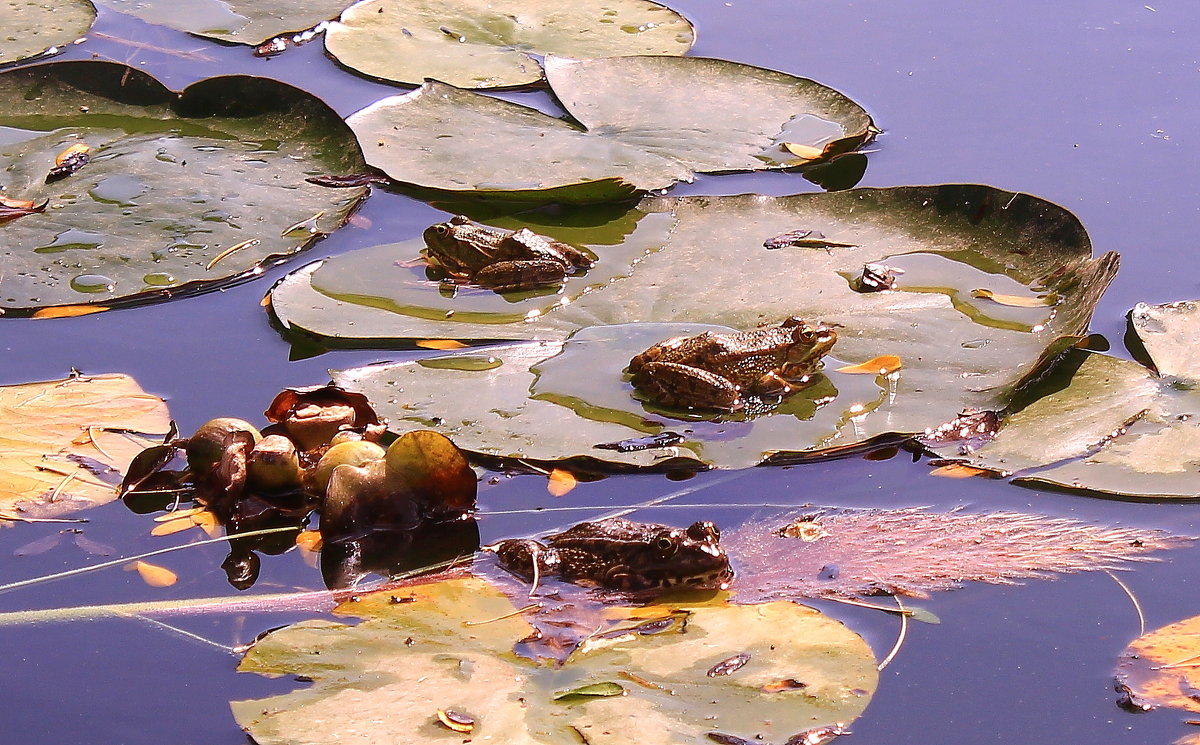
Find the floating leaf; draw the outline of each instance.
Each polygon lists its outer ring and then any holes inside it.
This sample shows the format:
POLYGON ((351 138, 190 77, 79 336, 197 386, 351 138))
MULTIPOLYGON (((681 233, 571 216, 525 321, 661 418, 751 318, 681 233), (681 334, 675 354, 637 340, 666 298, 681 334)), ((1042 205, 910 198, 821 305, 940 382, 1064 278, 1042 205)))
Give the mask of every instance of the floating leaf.
POLYGON ((1051 306, 1055 304, 1055 298, 1051 296, 1039 296, 1033 295, 1027 296, 997 293, 987 289, 978 288, 971 291, 972 297, 990 300, 997 303, 1014 307, 1036 308, 1040 307, 1051 306))
POLYGON ((586 0, 555 4, 512 0, 364 0, 348 7, 326 33, 326 50, 342 64, 373 77, 415 85, 431 78, 464 88, 490 88, 533 84, 542 79, 542 69, 535 57, 550 54, 581 58, 623 55, 684 55, 696 37, 688 21, 672 10, 645 0, 586 0))
MULTIPOLYGON (((407 338, 541 338, 549 341, 489 349, 487 365, 475 365, 479 351, 465 351, 423 361, 334 373, 340 384, 368 395, 396 431, 434 426, 454 436, 459 446, 497 456, 547 461, 576 457, 641 466, 680 467, 688 462, 733 467, 862 445, 873 438, 920 433, 949 421, 967 409, 995 411, 1005 408, 1015 387, 1085 332, 1092 309, 1116 270, 1115 254, 1092 259, 1086 233, 1071 214, 1042 200, 974 185, 861 190, 785 197, 739 196, 649 200, 619 220, 623 242, 607 227, 595 231, 536 223, 533 230, 587 249, 600 257, 595 268, 566 282, 562 294, 504 296, 468 291, 448 299, 409 269, 395 264, 418 255, 418 241, 327 261, 291 276, 273 290, 273 308, 285 326, 319 336, 324 342, 361 345, 407 338), (672 411, 647 405, 634 396, 623 372, 633 356, 674 335, 747 329, 783 318, 784 314, 840 325, 838 341, 814 382, 762 416, 715 418, 711 412, 672 411), (1052 284, 1062 299, 1055 309, 1010 308, 969 296, 983 282, 1013 290, 1052 284), (889 293, 859 293, 851 285, 864 263, 883 260, 904 267, 906 283, 889 293), (854 247, 765 249, 763 239, 800 229, 819 231, 854 247), (686 423, 691 431, 684 442, 636 452, 597 447, 676 429, 686 423), (841 366, 903 353, 903 368, 884 378, 838 372, 841 366), (788 282, 762 282, 763 277, 789 277, 788 282)), ((559 218, 576 227, 590 213, 581 210, 559 218)))
POLYGON ((222 282, 252 275, 262 265, 305 248, 318 236, 336 229, 366 193, 364 188, 332 190, 304 182, 307 175, 363 167, 348 131, 331 110, 309 95, 280 83, 242 76, 208 79, 176 95, 142 72, 123 65, 97 62, 62 62, 0 73, 0 125, 11 135, 0 148, 0 166, 6 174, 6 192, 14 198, 50 203, 46 212, 0 223, 0 239, 5 247, 0 283, 0 308, 15 316, 56 305, 70 308, 47 315, 76 315, 84 308, 179 296, 222 282), (53 182, 45 184, 47 173, 65 149, 88 147, 89 163, 53 182), (320 209, 326 212, 318 233, 283 237, 280 231, 320 209))
POLYGON ((295 540, 296 545, 303 550, 310 552, 315 552, 321 550, 322 540, 321 535, 319 531, 311 530, 306 530, 298 533, 295 540))
POLYGON ((1116 672, 1117 688, 1127 696, 1125 703, 1143 710, 1164 707, 1200 714, 1200 616, 1195 616, 1163 627, 1142 635, 1129 644, 1120 656, 1116 672))
POLYGON ((467 347, 465 343, 450 339, 428 339, 416 341, 415 345, 422 348, 440 350, 446 350, 461 349, 467 347))
POLYGON ((473 578, 413 587, 412 602, 392 603, 388 593, 366 596, 337 610, 365 619, 354 626, 311 620, 269 634, 248 652, 239 669, 273 675, 305 675, 313 686, 268 699, 232 702, 235 718, 259 745, 353 745, 384 742, 434 743, 450 737, 436 711, 470 712, 475 738, 499 738, 511 743, 577 742, 581 732, 594 745, 628 742, 702 742, 706 732, 779 743, 818 724, 853 721, 867 705, 878 681, 874 660, 864 641, 837 622, 793 602, 741 607, 717 601, 607 610, 608 622, 625 627, 673 608, 686 614, 688 633, 626 634, 600 639, 571 655, 563 665, 538 665, 515 656, 511 648, 533 630, 508 600, 481 580, 473 578), (733 674, 709 679, 705 671, 738 651, 751 654, 754 662, 733 674), (805 689, 763 693, 763 685, 788 678, 805 681, 805 689), (613 694, 623 687, 624 695, 576 696, 556 701, 556 694, 585 690, 613 694), (620 679, 649 683, 624 687, 620 679))
POLYGON ((957 510, 940 514, 920 509, 889 510, 824 510, 747 523, 724 537, 722 544, 737 561, 738 577, 732 588, 742 602, 760 602, 766 599, 809 597, 858 597, 881 593, 919 596, 955 588, 968 581, 1011 584, 1020 579, 1047 578, 1054 574, 1115 568, 1128 561, 1145 561, 1150 552, 1183 546, 1190 540, 1151 530, 1100 527, 1073 520, 1009 512, 973 513, 957 510), (817 541, 796 537, 795 527, 817 524, 823 533, 817 541))
POLYGON ((170 569, 144 561, 138 560, 127 566, 127 570, 135 570, 146 584, 152 587, 165 587, 173 585, 179 580, 177 574, 170 569))
POLYGON ((962 478, 969 478, 991 473, 985 469, 977 468, 961 464, 948 464, 934 468, 930 471, 930 475, 937 477, 961 479, 962 478))
POLYGON ((547 79, 554 94, 578 124, 532 109, 430 80, 409 94, 382 99, 346 119, 359 139, 368 162, 398 181, 450 192, 506 192, 511 198, 533 190, 533 198, 558 201, 593 201, 616 198, 611 185, 597 193, 606 180, 619 179, 641 190, 664 188, 679 180, 691 180, 693 173, 788 167, 795 159, 781 147, 779 137, 802 139, 831 153, 851 150, 870 139, 876 131, 867 112, 844 96, 818 83, 778 72, 717 59, 643 56, 582 60, 548 57, 545 63, 547 79), (553 196, 536 191, 562 189, 553 196))
POLYGON ((274 37, 291 32, 299 32, 336 17, 352 0, 309 0, 299 3, 288 0, 96 0, 97 4, 135 16, 147 22, 226 42, 256 46, 274 37))
POLYGON ((0 64, 12 62, 36 56, 50 48, 67 45, 86 33, 95 19, 96 13, 92 3, 84 0, 0 0, 0 16, 2 20, 3 34, 0 38, 0 64))
POLYGON ((436 713, 437 718, 439 722, 448 728, 456 732, 465 733, 469 733, 473 731, 475 722, 473 718, 460 712, 439 709, 436 713))
POLYGON ((888 375, 899 370, 903 367, 901 358, 896 355, 882 355, 861 363, 837 368, 838 372, 850 374, 888 375))
POLYGON ((197 525, 190 517, 181 517, 161 523, 150 530, 150 535, 158 537, 175 534, 189 529, 197 525))
POLYGON ((606 697, 619 696, 625 694, 625 688, 620 684, 609 681, 593 683, 571 689, 558 692, 552 696, 553 700, 560 701, 581 697, 606 697))
MULTIPOLYGON (((98 305, 61 305, 48 308, 43 308, 35 311, 30 318, 41 319, 79 317, 109 310, 108 306, 98 305)), ((0 311, 0 315, 4 314, 0 311)))
POLYGON ((571 472, 563 469, 555 468, 550 473, 548 477, 547 491, 551 495, 557 497, 565 495, 574 489, 577 484, 577 480, 571 472))
POLYGON ((110 501, 116 497, 116 485, 133 457, 169 429, 169 416, 163 400, 144 393, 133 379, 123 375, 80 376, 59 380, 0 387, 0 509, 33 517, 51 517, 110 501))

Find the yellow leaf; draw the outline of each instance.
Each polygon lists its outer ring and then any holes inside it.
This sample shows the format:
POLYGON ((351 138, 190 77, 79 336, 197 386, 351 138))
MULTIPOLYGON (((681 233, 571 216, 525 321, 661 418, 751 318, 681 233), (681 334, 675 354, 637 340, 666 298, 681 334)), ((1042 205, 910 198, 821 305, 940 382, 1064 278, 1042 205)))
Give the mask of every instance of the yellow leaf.
POLYGON ((77 143, 66 148, 56 156, 55 162, 57 166, 62 166, 70 157, 89 153, 91 149, 88 145, 81 143, 77 143))
POLYGON ((216 516, 213 512, 205 510, 196 513, 190 516, 191 522, 199 527, 211 538, 215 538, 221 535, 222 530, 216 516))
POLYGON ((458 341, 449 339, 429 339, 416 341, 416 346, 429 349, 442 350, 452 350, 466 348, 468 345, 458 341))
POLYGON ((315 552, 320 550, 322 546, 322 538, 319 531, 310 530, 306 530, 297 534, 295 542, 298 547, 309 552, 315 552))
POLYGON ((1040 296, 1022 296, 996 293, 988 289, 979 288, 971 290, 971 296, 980 299, 987 299, 1000 304, 1013 307, 1024 307, 1029 308, 1050 306, 1056 304, 1056 299, 1054 295, 1040 296))
POLYGON ((961 464, 949 464, 931 470, 929 475, 948 478, 967 478, 987 474, 988 471, 961 464))
POLYGON ((77 317, 97 313, 109 310, 107 306, 93 305, 66 305, 43 308, 36 311, 31 318, 42 319, 77 317))
POLYGON ((161 523, 153 528, 149 533, 153 536, 165 536, 181 532, 189 529, 195 525, 190 516, 180 518, 161 523))
POLYGON ((565 495, 573 489, 578 483, 576 477, 569 471, 562 469, 555 468, 549 474, 548 479, 547 490, 551 495, 556 497, 565 495))
POLYGON ((900 357, 895 355, 882 355, 856 365, 850 365, 837 368, 838 372, 853 374, 887 375, 902 368, 902 361, 900 357))
POLYGON ((0 387, 0 508, 31 518, 53 517, 110 501, 118 495, 110 477, 102 480, 95 475, 97 462, 123 474, 134 456, 159 441, 169 428, 170 416, 163 400, 145 393, 131 377, 113 374, 70 377, 65 379, 0 387))
POLYGON ((159 515, 154 518, 154 522, 166 522, 178 519, 184 517, 189 517, 192 515, 205 510, 206 508, 197 506, 195 507, 177 510, 159 515))
POLYGON ((126 567, 127 570, 136 570, 146 584, 153 587, 166 587, 175 584, 178 580, 178 576, 172 571, 164 567, 139 560, 126 567))
POLYGON ((797 143, 788 143, 786 142, 781 144, 785 150, 798 157, 807 160, 815 160, 824 156, 824 149, 797 143))
POLYGON ((447 728, 460 733, 472 733, 474 726, 474 719, 468 715, 450 710, 439 709, 436 713, 439 722, 447 728))

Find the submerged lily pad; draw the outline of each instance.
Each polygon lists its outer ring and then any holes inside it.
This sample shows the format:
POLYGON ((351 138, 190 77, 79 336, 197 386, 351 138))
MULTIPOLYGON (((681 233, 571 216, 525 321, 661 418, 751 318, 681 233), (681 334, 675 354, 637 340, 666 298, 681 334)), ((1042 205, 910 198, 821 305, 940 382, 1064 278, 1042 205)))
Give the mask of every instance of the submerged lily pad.
POLYGON ((296 252, 340 226, 367 189, 327 189, 304 182, 309 175, 358 169, 363 165, 352 138, 333 112, 312 97, 281 83, 248 77, 213 78, 193 85, 176 95, 149 76, 120 64, 67 61, 0 74, 0 168, 6 172, 5 196, 50 204, 44 212, 0 223, 0 312, 88 304, 96 306, 169 297, 249 274, 268 262, 296 252), (73 173, 47 183, 49 172, 70 146, 85 152, 85 162, 73 173))
MULTIPOLYGON (((335 259, 292 276, 272 292, 273 309, 285 325, 319 335, 328 342, 367 344, 407 338, 538 339, 558 342, 584 326, 638 323, 685 324, 681 327, 592 329, 578 333, 570 342, 487 350, 505 364, 479 371, 424 367, 415 363, 337 373, 339 384, 366 393, 397 430, 434 425, 466 448, 496 455, 551 460, 578 456, 647 465, 655 455, 596 449, 597 445, 676 428, 689 437, 674 454, 730 467, 859 445, 881 435, 917 433, 951 419, 964 408, 1002 409, 1017 384, 1084 333, 1095 303, 1116 271, 1114 253, 1092 260, 1087 235, 1071 213, 1036 198, 975 186, 880 188, 785 197, 740 196, 647 200, 636 210, 637 226, 618 250, 587 242, 586 231, 559 234, 551 225, 534 229, 587 247, 601 258, 588 274, 568 279, 561 295, 508 296, 476 290, 435 305, 398 252, 378 261, 335 259), (790 398, 772 414, 741 422, 725 417, 710 427, 679 413, 657 410, 634 398, 621 373, 632 356, 658 341, 707 323, 744 330, 793 315, 837 325, 839 339, 818 383, 790 398), (904 270, 893 292, 859 292, 854 287, 865 263, 882 262, 904 270), (800 229, 823 233, 820 243, 854 244, 848 247, 794 246, 768 250, 763 241, 800 229), (841 366, 865 362, 885 354, 900 357, 901 370, 878 376, 835 372, 841 366), (1007 295, 1053 297, 1054 306, 1013 307, 972 294, 981 286, 1007 295), (378 295, 352 294, 350 281, 366 277, 378 295)), ((447 359, 480 354, 464 351, 447 359)))
POLYGON ((95 20, 96 14, 94 6, 87 0, 0 0, 0 64, 12 62, 37 56, 48 49, 68 44, 85 34, 95 20))
POLYGON ((776 744, 818 726, 846 725, 862 713, 874 692, 878 677, 870 649, 860 637, 814 610, 790 602, 738 607, 719 600, 610 610, 608 622, 623 627, 680 610, 687 613, 686 634, 677 623, 672 631, 602 635, 573 653, 562 666, 537 664, 515 656, 512 646, 534 630, 503 595, 482 580, 470 578, 405 589, 405 602, 394 602, 395 593, 380 593, 339 607, 338 612, 363 618, 356 626, 310 620, 272 633, 249 650, 239 670, 273 674, 304 675, 313 686, 269 699, 232 702, 235 718, 259 745, 347 745, 386 742, 432 743, 465 736, 451 730, 446 721, 472 727, 470 737, 516 743, 617 743, 658 743, 755 741, 757 736, 776 744), (736 655, 747 655, 747 663, 728 674, 709 676, 709 670, 736 655))
POLYGON ((289 0, 95 0, 99 4, 135 16, 147 22, 226 42, 255 45, 285 33, 302 31, 335 17, 353 0, 306 0, 300 3, 289 0))
POLYGON ((582 0, 572 3, 549 3, 520 0, 363 0, 346 9, 326 33, 326 49, 342 64, 376 78, 417 85, 430 78, 464 88, 489 88, 532 84, 542 79, 542 70, 534 55, 554 54, 575 57, 599 57, 621 55, 684 55, 690 48, 696 35, 687 20, 667 7, 645 0, 582 0))
POLYGON ((587 190, 589 183, 618 178, 644 191, 691 179, 693 173, 790 167, 856 148, 878 132, 864 109, 838 92, 812 81, 779 72, 716 59, 643 56, 574 60, 550 56, 544 62, 550 89, 576 121, 564 120, 529 108, 431 80, 409 94, 382 99, 346 119, 362 144, 368 161, 398 181, 445 191, 521 192, 570 187, 587 190), (784 147, 785 143, 816 149, 812 158, 800 158, 784 147))
POLYGON ((1155 306, 1140 303, 1130 314, 1131 331, 1140 339, 1159 374, 1134 362, 1098 354, 1077 353, 1055 375, 1030 393, 1032 401, 1011 416, 995 439, 964 460, 965 464, 1018 478, 1014 481, 1107 495, 1138 498, 1199 498, 1200 492, 1200 369, 1195 351, 1200 340, 1200 302, 1191 301, 1155 306))

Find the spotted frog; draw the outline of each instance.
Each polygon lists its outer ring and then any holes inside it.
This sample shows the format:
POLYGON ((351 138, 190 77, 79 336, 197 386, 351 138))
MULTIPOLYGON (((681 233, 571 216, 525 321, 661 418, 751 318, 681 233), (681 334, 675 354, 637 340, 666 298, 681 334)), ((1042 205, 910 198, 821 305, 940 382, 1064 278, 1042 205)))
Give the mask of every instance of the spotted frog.
POLYGON ((631 592, 680 587, 726 589, 733 577, 728 557, 719 544, 720 532, 712 522, 697 522, 685 529, 650 523, 641 523, 619 518, 581 523, 563 532, 548 536, 544 542, 527 539, 505 540, 488 547, 506 569, 527 579, 553 576, 568 582, 631 592))
POLYGON ((785 396, 808 385, 838 337, 833 328, 792 317, 779 324, 736 333, 706 332, 698 335, 674 337, 653 346, 633 358, 629 365, 633 385, 659 405, 737 411, 746 407, 746 396, 761 397, 785 396))
POLYGON ((535 233, 527 228, 511 231, 475 223, 462 215, 456 215, 446 222, 434 224, 425 230, 423 236, 427 246, 426 255, 455 279, 500 292, 531 289, 561 282, 574 270, 590 268, 594 262, 592 258, 575 247, 535 233))

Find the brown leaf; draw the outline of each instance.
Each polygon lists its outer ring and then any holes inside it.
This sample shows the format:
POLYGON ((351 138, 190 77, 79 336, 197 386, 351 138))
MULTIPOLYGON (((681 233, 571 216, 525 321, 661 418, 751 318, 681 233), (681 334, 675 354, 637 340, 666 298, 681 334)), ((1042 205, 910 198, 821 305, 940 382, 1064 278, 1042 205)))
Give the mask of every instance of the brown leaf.
POLYGON ((127 570, 136 570, 144 582, 151 587, 165 587, 173 585, 178 581, 178 576, 171 570, 161 566, 139 560, 126 567, 127 570))
POLYGON ((32 316, 32 318, 43 319, 77 317, 102 312, 109 310, 108 306, 92 305, 66 305, 64 306, 56 306, 39 309, 32 316))
POLYGON ((548 477, 547 490, 551 495, 557 497, 562 496, 574 489, 578 482, 575 476, 569 471, 563 469, 555 468, 550 473, 548 477))
POLYGON ((295 540, 296 545, 300 548, 308 552, 315 552, 320 550, 322 545, 322 539, 319 531, 311 530, 306 530, 298 533, 295 540))
POLYGON ((477 487, 477 477, 463 453, 448 437, 431 430, 418 430, 406 433, 389 446, 385 458, 387 471, 394 476, 400 477, 425 506, 437 512, 467 512, 474 509, 477 487))
POLYGON ((1145 560, 1150 552, 1181 546, 1190 540, 1156 531, 1095 526, 1071 520, 1010 512, 970 513, 959 510, 939 514, 919 509, 821 511, 747 524, 728 534, 722 542, 730 555, 738 557, 738 579, 732 586, 741 602, 762 602, 769 599, 804 597, 858 597, 882 593, 918 596, 954 588, 969 580, 1011 585, 1016 580, 1073 572, 1113 568, 1129 561, 1145 560), (827 532, 820 540, 808 542, 787 536, 792 525, 817 523, 827 532))
POLYGON ((25 216, 44 212, 48 203, 48 199, 40 202, 7 198, 0 196, 0 224, 25 216))
POLYGON ((183 517, 158 524, 150 531, 150 535, 155 536, 163 536, 175 534, 192 528, 195 524, 189 515, 189 517, 183 517))
POLYGON ((930 471, 930 475, 938 477, 961 479, 990 474, 990 472, 963 464, 957 463, 952 463, 935 468, 930 471))
POLYGON ((902 361, 900 357, 895 355, 881 355, 856 365, 849 365, 837 368, 837 372, 853 374, 887 375, 902 368, 902 361))
POLYGON ((16 512, 26 517, 51 517, 109 501, 116 497, 116 484, 134 456, 158 440, 142 436, 167 433, 170 418, 163 400, 144 393, 133 379, 124 375, 96 375, 0 387, 0 510, 16 512))

